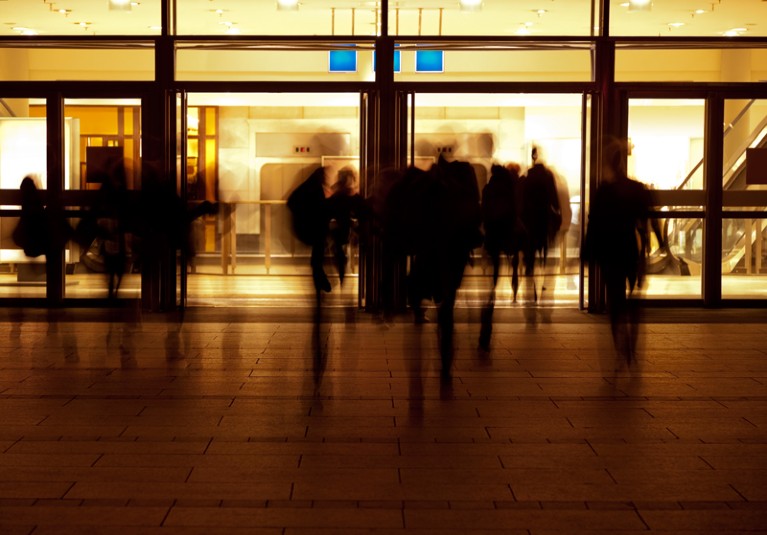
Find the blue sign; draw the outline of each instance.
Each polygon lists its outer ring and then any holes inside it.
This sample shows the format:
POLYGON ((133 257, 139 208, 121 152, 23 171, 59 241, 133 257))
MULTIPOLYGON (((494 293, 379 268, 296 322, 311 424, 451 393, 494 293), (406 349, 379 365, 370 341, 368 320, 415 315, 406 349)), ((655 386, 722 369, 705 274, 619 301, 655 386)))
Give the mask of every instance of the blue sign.
POLYGON ((331 50, 329 53, 329 72, 357 72, 357 52, 354 50, 331 50))
POLYGON ((415 52, 416 58, 415 72, 432 73, 439 73, 444 72, 444 52, 435 50, 421 50, 415 52))

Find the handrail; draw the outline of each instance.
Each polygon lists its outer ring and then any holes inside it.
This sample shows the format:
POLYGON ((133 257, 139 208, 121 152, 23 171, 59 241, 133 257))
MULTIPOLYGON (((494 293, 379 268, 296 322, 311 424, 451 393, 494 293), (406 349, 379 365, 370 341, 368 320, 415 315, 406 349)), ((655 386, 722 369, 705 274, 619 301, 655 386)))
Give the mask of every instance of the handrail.
MULTIPOLYGON (((756 99, 751 99, 731 122, 730 121, 724 130, 723 135, 725 138, 729 132, 733 130, 735 125, 739 122, 754 103, 755 103, 756 99)), ((676 189, 683 189, 686 184, 687 184, 698 169, 704 164, 705 155, 693 168, 690 172, 676 189)))

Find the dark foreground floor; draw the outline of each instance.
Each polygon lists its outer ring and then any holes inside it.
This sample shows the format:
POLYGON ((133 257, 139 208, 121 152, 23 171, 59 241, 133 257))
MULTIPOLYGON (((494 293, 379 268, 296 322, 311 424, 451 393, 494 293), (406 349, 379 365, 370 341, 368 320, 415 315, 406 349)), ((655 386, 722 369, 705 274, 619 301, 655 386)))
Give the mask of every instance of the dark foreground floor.
POLYGON ((284 309, 268 311, 206 310, 188 312, 183 326, 159 314, 118 318, 105 311, 66 312, 51 324, 45 311, 9 312, 0 322, 0 534, 162 533, 242 534, 418 534, 767 533, 767 314, 763 311, 648 311, 643 329, 638 365, 627 368, 614 359, 604 317, 556 309, 549 322, 526 324, 519 310, 499 311, 490 356, 477 354, 478 313, 460 312, 453 389, 440 388, 435 325, 379 324, 365 313, 329 311, 317 329, 310 311, 284 309))

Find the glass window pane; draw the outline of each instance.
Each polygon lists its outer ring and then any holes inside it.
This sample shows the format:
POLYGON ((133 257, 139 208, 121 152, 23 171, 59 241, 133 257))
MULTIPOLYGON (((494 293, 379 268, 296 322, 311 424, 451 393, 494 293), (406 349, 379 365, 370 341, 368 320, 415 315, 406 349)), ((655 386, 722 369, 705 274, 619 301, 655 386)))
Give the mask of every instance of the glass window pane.
POLYGON ((428 51, 418 50, 419 45, 402 43, 400 47, 401 57, 400 71, 395 74, 395 81, 576 81, 587 82, 592 80, 592 56, 589 46, 558 46, 554 49, 531 44, 529 48, 523 48, 500 50, 498 48, 465 50, 461 47, 445 43, 444 50, 434 50, 440 47, 439 43, 430 44, 428 51), (430 71, 418 68, 418 55, 424 52, 442 52, 442 70, 430 71))
POLYGON ((426 1, 415 4, 398 3, 390 2, 389 15, 389 35, 446 35, 453 36, 462 35, 527 36, 550 36, 554 35, 587 36, 592 34, 592 24, 591 20, 592 6, 591 0, 569 0, 565 2, 538 2, 531 0, 520 0, 512 2, 505 0, 457 0, 453 2, 426 1))
POLYGON ((761 49, 735 48, 676 49, 652 47, 652 49, 620 48, 616 49, 615 70, 615 79, 620 82, 639 81, 720 82, 762 82, 767 64, 767 50, 761 49))
POLYGON ((314 0, 309 2, 294 0, 272 0, 266 1, 234 0, 224 3, 213 3, 208 0, 177 0, 178 35, 376 35, 380 26, 380 9, 377 2, 359 2, 320 0, 314 0))
POLYGON ((15 34, 48 36, 63 35, 81 36, 128 35, 160 35, 161 0, 142 0, 138 1, 120 0, 100 0, 96 2, 61 2, 18 0, 4 0, 3 7, 4 21, 14 21, 11 29, 15 34))
POLYGON ((2 98, 4 106, 0 107, 0 184, 1 208, 11 215, 0 217, 0 297, 14 298, 19 297, 45 297, 46 293, 45 256, 28 257, 13 238, 13 234, 18 225, 20 212, 18 193, 23 179, 28 176, 32 177, 39 190, 44 190, 47 186, 47 138, 45 108, 37 109, 31 108, 28 99, 16 99, 2 98))
POLYGON ((678 218, 671 216, 667 218, 658 218, 653 221, 654 228, 658 230, 667 242, 669 247, 662 247, 655 233, 651 237, 651 253, 648 259, 645 288, 642 294, 644 298, 661 299, 701 299, 702 293, 703 230, 703 220, 699 218, 678 218))
MULTIPOLYGON (((115 296, 119 298, 138 298, 140 291, 140 275, 137 260, 136 238, 128 227, 126 219, 135 208, 127 192, 141 188, 141 122, 141 104, 139 99, 65 99, 64 114, 67 127, 65 142, 70 161, 65 167, 65 188, 69 190, 84 190, 94 192, 93 202, 98 204, 69 208, 80 211, 86 222, 95 225, 88 233, 84 222, 80 228, 83 239, 70 243, 67 249, 67 266, 65 278, 65 297, 70 298, 107 298, 110 266, 114 264, 114 273, 123 272, 115 296), (118 188, 126 188, 126 194, 106 199, 100 193, 115 181, 118 188), (126 201, 127 214, 117 207, 118 198, 126 201)), ((72 219, 73 228, 77 228, 81 218, 72 219)))
MULTIPOLYGON (((193 225, 193 238, 196 253, 191 262, 188 280, 188 301, 189 305, 246 304, 307 304, 315 298, 309 262, 310 249, 293 235, 291 215, 286 206, 287 196, 318 167, 326 167, 329 182, 345 164, 359 170, 359 93, 303 94, 225 94, 189 93, 188 98, 187 169, 187 195, 190 201, 211 200, 219 203, 219 213, 196 219, 193 225)), ((324 304, 355 305, 358 293, 358 244, 354 234, 347 250, 348 263, 345 281, 342 286, 328 251, 325 269, 332 283, 332 292, 323 295, 324 304)))
MULTIPOLYGON (((426 94, 417 93, 415 97, 414 146, 409 148, 415 158, 414 165, 427 169, 440 155, 470 162, 474 168, 480 193, 490 179, 492 164, 518 163, 523 176, 531 164, 531 150, 534 144, 539 148, 539 157, 554 173, 557 180, 560 205, 563 209, 563 227, 549 251, 545 273, 546 292, 543 297, 545 304, 567 304, 577 306, 579 297, 581 165, 582 157, 582 96, 578 94, 549 95, 544 94, 426 94)), ((462 290, 468 301, 485 303, 492 283, 492 268, 482 249, 475 251, 480 260, 467 268, 462 290)), ((508 307, 514 300, 510 276, 511 266, 504 261, 501 273, 503 277, 496 290, 496 304, 508 307)), ((533 301, 532 293, 528 291, 527 278, 522 278, 519 287, 518 302, 533 301)))
POLYGON ((71 155, 71 160, 65 171, 65 189, 98 190, 101 186, 104 173, 110 172, 110 166, 118 165, 124 167, 127 189, 140 189, 140 135, 141 105, 139 99, 112 99, 106 100, 66 99, 64 111, 66 122, 70 125, 66 139, 67 145, 66 152, 71 155))
POLYGON ((767 100, 760 99, 744 100, 727 99, 724 104, 725 126, 723 145, 723 199, 725 214, 722 229, 722 298, 749 299, 764 299, 767 295, 767 231, 767 132, 767 100), (729 217, 734 210, 742 213, 739 217, 729 217))
POLYGON ((631 154, 628 159, 628 175, 657 190, 699 190, 703 188, 703 161, 705 105, 703 100, 673 99, 629 99, 629 121, 628 134, 632 145, 631 154))
POLYGON ((95 47, 83 48, 56 48, 52 47, 0 48, 0 78, 11 81, 108 80, 137 81, 148 81, 154 79, 154 48, 148 43, 146 47, 138 48, 108 49, 95 47))
POLYGON ((759 3, 727 2, 706 2, 702 3, 680 2, 653 2, 649 0, 610 0, 610 34, 616 36, 645 36, 671 38, 682 37, 763 36, 767 35, 767 27, 764 23, 767 18, 767 7, 759 3))
POLYGON ((246 49, 242 48, 204 47, 181 42, 177 50, 176 79, 187 81, 223 80, 242 81, 372 81, 376 77, 373 68, 373 53, 371 44, 343 45, 319 44, 313 49, 273 50, 258 46, 246 49), (331 64, 331 52, 341 52, 356 56, 356 69, 338 68, 334 71, 331 64), (349 46, 355 46, 354 50, 349 50, 349 46))
POLYGON ((758 218, 736 219, 724 219, 722 231, 722 298, 749 299, 767 299, 767 214, 761 212, 764 217, 758 218))

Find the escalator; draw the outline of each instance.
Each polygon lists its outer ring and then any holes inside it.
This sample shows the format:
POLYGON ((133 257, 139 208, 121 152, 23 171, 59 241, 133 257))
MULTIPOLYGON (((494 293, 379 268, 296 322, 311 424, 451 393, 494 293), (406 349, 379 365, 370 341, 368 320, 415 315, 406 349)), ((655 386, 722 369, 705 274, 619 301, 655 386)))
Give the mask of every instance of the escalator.
MULTIPOLYGON (((702 249, 695 244, 700 242, 703 228, 703 219, 659 219, 654 221, 655 230, 660 236, 652 241, 654 245, 649 258, 648 273, 655 274, 695 275, 700 273, 702 262, 702 249)), ((722 273, 726 274, 747 271, 746 262, 750 263, 754 254, 758 255, 757 265, 767 265, 767 258, 762 258, 767 248, 762 246, 767 235, 767 219, 725 219, 723 223, 722 252, 722 273)), ((723 188, 725 192, 746 191, 753 187, 746 182, 746 150, 752 148, 767 148, 767 117, 763 117, 758 124, 743 141, 724 167, 723 180, 723 188)), ((724 132, 725 137, 736 128, 739 122, 744 118, 755 101, 751 99, 724 132)), ((703 164, 702 158, 677 188, 683 190, 703 164)), ((764 207, 752 207, 741 210, 759 212, 763 211, 764 207)))

